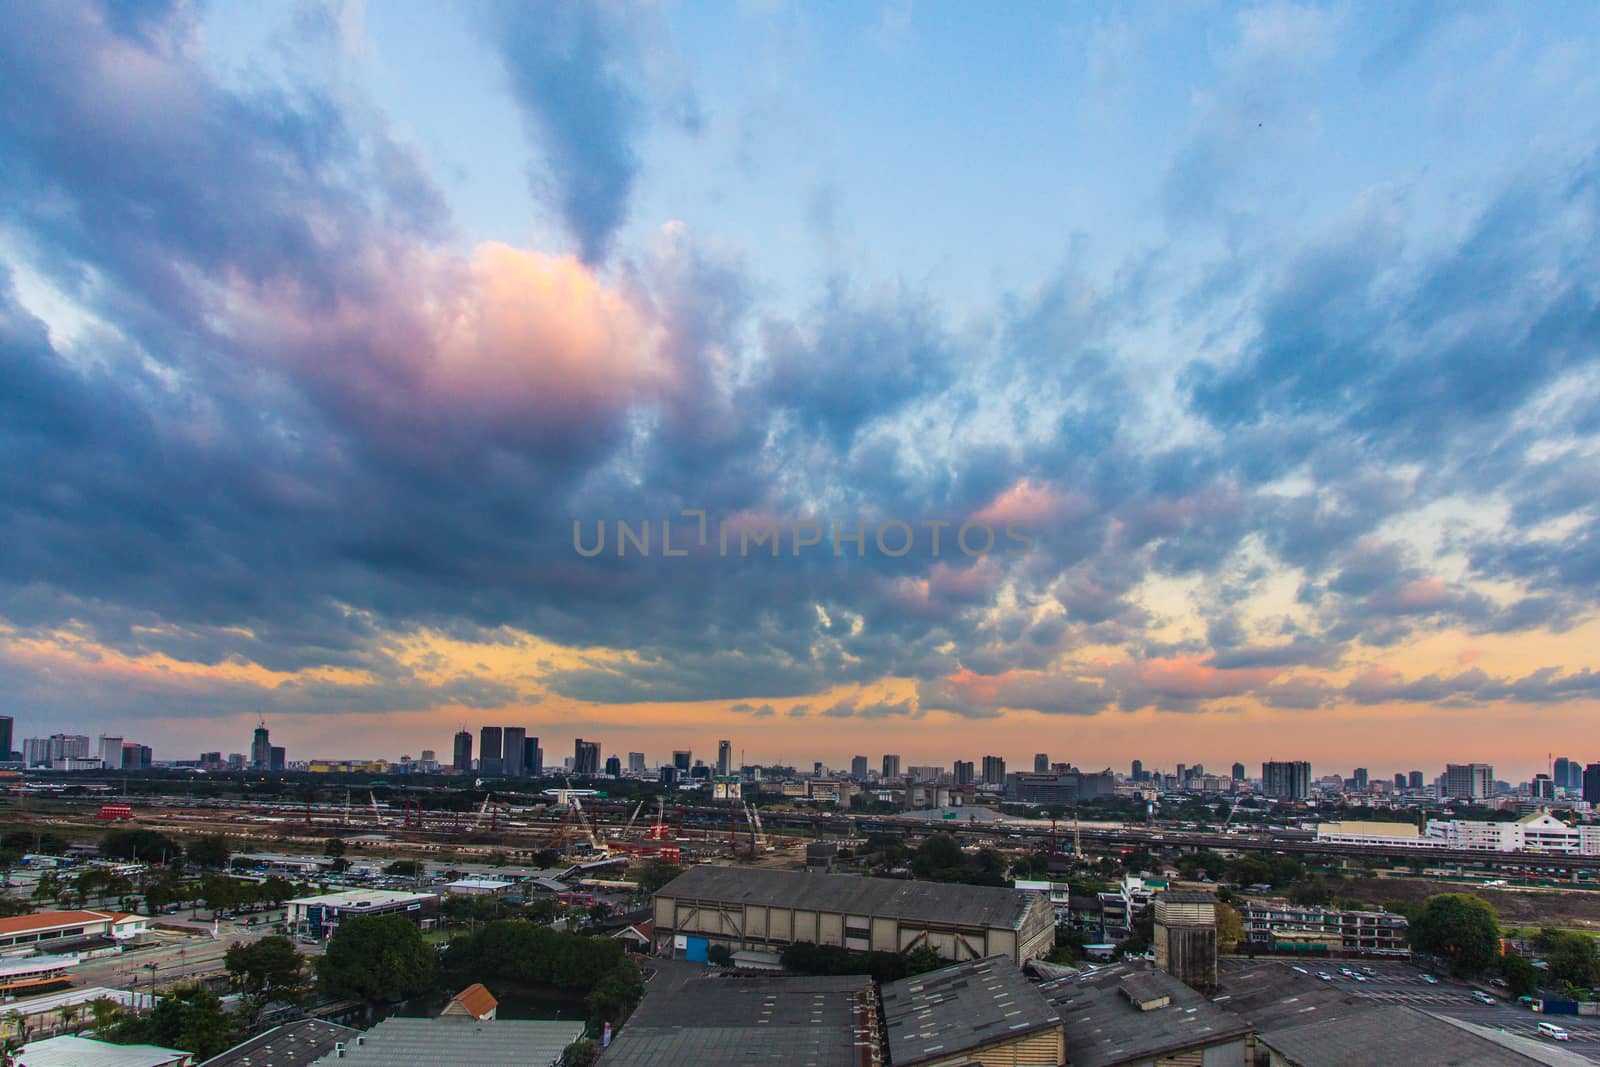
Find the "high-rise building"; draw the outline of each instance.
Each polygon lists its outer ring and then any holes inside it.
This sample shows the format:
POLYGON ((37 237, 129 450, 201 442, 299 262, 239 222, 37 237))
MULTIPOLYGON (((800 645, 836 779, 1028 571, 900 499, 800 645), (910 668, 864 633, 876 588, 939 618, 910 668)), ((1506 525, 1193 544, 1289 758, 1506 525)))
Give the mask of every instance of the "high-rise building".
POLYGON ((1359 767, 1354 769, 1351 780, 1352 782, 1351 788, 1356 791, 1366 791, 1369 787, 1369 772, 1367 768, 1359 767))
POLYGON ((125 741, 124 737, 101 734, 99 738, 99 758, 106 769, 115 770, 122 770, 124 757, 123 748, 125 741))
POLYGON ((1555 782, 1550 776, 1541 773, 1536 775, 1530 784, 1530 794, 1533 799, 1551 801, 1555 800, 1555 782))
POLYGON ((689 776, 692 765, 692 750, 674 750, 672 754, 672 765, 678 772, 681 780, 686 780, 689 776))
POLYGON ((975 778, 975 765, 973 761, 959 761, 954 762, 953 773, 954 784, 958 786, 969 786, 974 784, 975 778))
POLYGON ((250 769, 270 769, 270 741, 269 732, 262 721, 254 731, 250 752, 250 769))
POLYGON ((538 737, 534 736, 525 738, 523 746, 524 753, 523 760, 526 775, 530 777, 543 777, 543 751, 538 737))
POLYGON ((864 755, 857 755, 852 758, 851 767, 851 777, 858 781, 862 781, 866 779, 868 773, 869 761, 868 757, 864 755))
POLYGON ((89 758, 90 740, 86 735, 53 734, 46 741, 46 763, 51 766, 69 760, 89 758))
POLYGON ((507 726, 502 730, 502 765, 503 773, 510 777, 522 777, 526 775, 525 764, 525 752, 526 728, 507 726))
POLYGON ((630 774, 643 774, 646 770, 646 765, 645 754, 641 752, 630 752, 628 755, 628 768, 630 774))
POLYGON ((221 751, 201 752, 198 763, 203 767, 209 768, 224 765, 223 757, 221 751))
POLYGON ((1310 795, 1311 765, 1306 761, 1268 761, 1263 764, 1262 775, 1263 792, 1270 797, 1285 799, 1305 799, 1310 795))
POLYGON ((503 773, 503 737, 502 728, 497 726, 485 726, 480 729, 478 766, 481 773, 496 775, 503 773))
POLYGON ((1135 782, 1140 782, 1144 781, 1144 773, 1142 761, 1135 758, 1131 763, 1130 772, 1130 779, 1135 782))
POLYGON ((1443 796, 1451 799, 1480 800, 1489 798, 1494 792, 1494 781, 1493 766, 1481 763, 1447 764, 1443 778, 1443 796))
POLYGON ((1394 776, 1394 784, 1396 789, 1403 790, 1407 788, 1408 779, 1404 772, 1397 772, 1394 776))
POLYGON ((153 751, 149 746, 128 742, 124 742, 120 763, 121 769, 128 770, 149 770, 153 762, 153 751))
POLYGON ((614 755, 606 759, 605 764, 605 773, 614 778, 620 778, 622 773, 622 763, 619 757, 614 755))
POLYGON ((1419 770, 1411 770, 1408 775, 1408 789, 1419 790, 1426 788, 1424 774, 1419 770))
POLYGON ((1050 763, 1048 754, 1044 753, 1037 753, 1034 758, 1034 772, 1042 774, 1050 771, 1050 763))
POLYGON ((12 759, 14 736, 14 721, 12 716, 0 716, 0 757, 7 761, 12 759))
POLYGON ((1584 768, 1582 776, 1582 789, 1584 801, 1592 805, 1600 805, 1600 763, 1591 763, 1584 768))
POLYGON ((472 768, 472 758, 473 740, 470 731, 463 729, 454 734, 452 767, 458 773, 469 773, 472 768))
POLYGON ((1006 769, 1005 761, 1002 757, 987 755, 982 758, 982 777, 984 782, 989 785, 1005 785, 1006 769))
POLYGON ((1552 775, 1555 786, 1561 789, 1581 789, 1582 783, 1583 768, 1580 762, 1566 757, 1555 758, 1552 771, 1552 775))
POLYGON ((573 765, 573 774, 581 776, 592 776, 601 772, 601 749, 599 741, 586 741, 580 738, 575 740, 575 747, 573 765))
POLYGON ((269 751, 269 770, 286 770, 286 748, 283 746, 270 746, 269 751))
POLYGON ((733 758, 731 740, 720 740, 718 746, 717 766, 716 775, 725 777, 731 774, 733 769, 732 762, 733 758))
POLYGON ((886 780, 897 779, 901 776, 900 761, 900 755, 885 754, 882 760, 882 778, 886 780))
POLYGON ((1231 778, 1235 781, 1244 781, 1246 778, 1246 766, 1241 762, 1236 762, 1232 764, 1231 773, 1231 778))

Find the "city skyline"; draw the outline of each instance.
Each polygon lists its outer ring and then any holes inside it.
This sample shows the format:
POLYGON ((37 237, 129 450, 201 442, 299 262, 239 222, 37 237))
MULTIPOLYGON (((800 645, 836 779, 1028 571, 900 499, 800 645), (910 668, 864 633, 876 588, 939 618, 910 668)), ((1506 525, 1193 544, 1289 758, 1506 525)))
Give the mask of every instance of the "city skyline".
POLYGON ((1543 770, 1544 754, 1600 755, 1600 516, 1592 503, 1600 435, 1600 151, 1600 7, 1387 9, 1295 4, 1105 10, 649 5, 189 6, 34 5, 0 47, 11 93, 33 106, 0 115, 8 185, 0 242, 0 702, 23 738, 69 729, 136 739, 162 753, 234 749, 263 716, 296 758, 447 752, 455 730, 522 724, 556 763, 578 738, 601 739, 603 756, 733 744, 754 763, 900 755, 905 766, 1003 754, 1019 770, 1042 748, 1087 768, 1304 759, 1340 771, 1487 762, 1520 779, 1543 770))

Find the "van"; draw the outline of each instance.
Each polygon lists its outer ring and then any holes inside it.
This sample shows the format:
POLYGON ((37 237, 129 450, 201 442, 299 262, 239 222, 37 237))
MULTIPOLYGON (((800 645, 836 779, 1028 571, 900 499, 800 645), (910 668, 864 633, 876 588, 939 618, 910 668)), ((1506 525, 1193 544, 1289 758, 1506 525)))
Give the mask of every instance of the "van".
POLYGON ((1567 1030, 1560 1026, 1549 1022, 1541 1022, 1538 1026, 1539 1033, 1556 1041, 1567 1041, 1571 1039, 1567 1030))
POLYGON ((1497 1003, 1496 998, 1481 991, 1475 991, 1472 996, 1483 1004, 1492 1005, 1497 1003))

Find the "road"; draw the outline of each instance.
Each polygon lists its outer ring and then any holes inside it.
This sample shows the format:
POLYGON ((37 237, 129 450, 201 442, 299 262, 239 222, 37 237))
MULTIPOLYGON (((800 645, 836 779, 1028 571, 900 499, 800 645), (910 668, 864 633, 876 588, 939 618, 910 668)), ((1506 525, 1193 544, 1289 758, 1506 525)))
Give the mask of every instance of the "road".
MULTIPOLYGON (((80 987, 104 986, 119 989, 148 990, 152 984, 159 990, 189 979, 222 971, 224 954, 233 944, 253 941, 272 934, 270 928, 221 923, 216 939, 211 937, 208 923, 193 936, 161 930, 147 936, 150 940, 146 945, 126 950, 118 955, 84 962, 74 969, 73 984, 80 987)), ((321 951, 321 945, 296 944, 302 953, 314 954, 321 951)))

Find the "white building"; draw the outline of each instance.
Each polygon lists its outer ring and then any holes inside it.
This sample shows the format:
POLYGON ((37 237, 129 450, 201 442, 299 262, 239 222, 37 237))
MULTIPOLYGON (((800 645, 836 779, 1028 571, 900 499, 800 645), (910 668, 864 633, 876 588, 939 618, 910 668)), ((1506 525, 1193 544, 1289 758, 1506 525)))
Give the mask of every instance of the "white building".
POLYGON ((1409 824, 1370 822, 1323 823, 1316 828, 1318 842, 1379 847, 1405 847, 1421 849, 1572 855, 1600 855, 1600 824, 1568 825, 1545 810, 1514 821, 1498 822, 1455 820, 1429 820, 1425 835, 1409 824))

